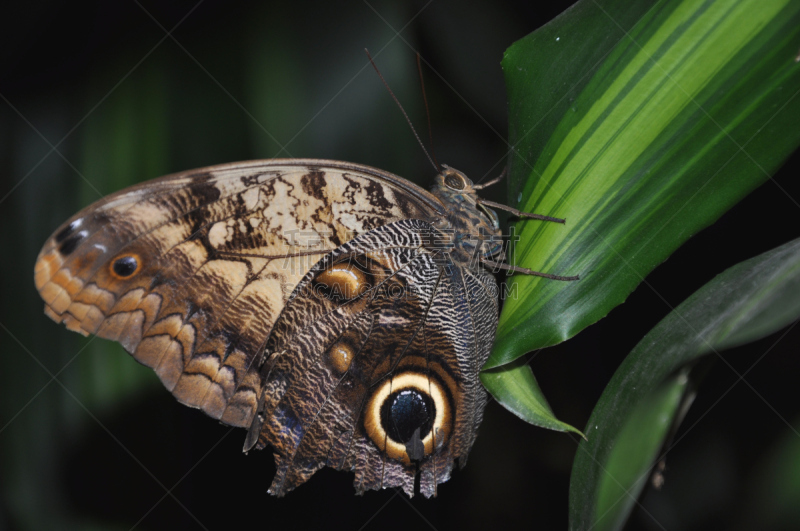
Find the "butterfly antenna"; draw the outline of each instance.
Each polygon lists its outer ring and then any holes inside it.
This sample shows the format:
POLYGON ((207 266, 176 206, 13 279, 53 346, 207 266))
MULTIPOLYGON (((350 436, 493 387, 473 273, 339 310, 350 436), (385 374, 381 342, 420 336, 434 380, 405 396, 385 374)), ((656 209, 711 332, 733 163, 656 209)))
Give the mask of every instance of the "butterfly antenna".
POLYGON ((426 113, 428 127, 430 147, 432 157, 438 169, 437 171, 441 171, 441 168, 435 155, 434 143, 433 141, 431 121, 428 101, 427 100, 426 92, 424 82, 424 78, 421 66, 421 56, 417 51, 416 59, 421 87, 426 113))
POLYGON ((410 119, 399 101, 392 91, 388 84, 382 75, 370 54, 367 48, 364 49, 371 64, 391 96, 400 109, 411 129, 414 135, 428 159, 434 167, 434 168, 438 173, 440 171, 438 166, 434 161, 424 146, 410 119))
POLYGON ((499 182, 506 176, 507 170, 507 165, 502 171, 499 176, 493 179, 488 182, 480 184, 473 184, 473 188, 477 190, 485 188, 490 186, 499 182))

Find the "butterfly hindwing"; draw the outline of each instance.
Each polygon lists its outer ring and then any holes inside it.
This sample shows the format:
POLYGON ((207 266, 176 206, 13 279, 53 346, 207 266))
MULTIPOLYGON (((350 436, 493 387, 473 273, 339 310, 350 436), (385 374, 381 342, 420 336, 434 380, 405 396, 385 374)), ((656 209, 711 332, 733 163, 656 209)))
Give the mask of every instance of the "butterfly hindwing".
POLYGON ((277 472, 270 491, 278 496, 299 485, 323 466, 356 471, 356 491, 397 486, 413 495, 415 475, 421 473, 420 490, 426 497, 435 494, 437 484, 448 480, 455 460, 463 465, 474 439, 487 396, 478 379, 478 372, 489 353, 498 316, 493 277, 482 270, 475 272, 455 265, 444 252, 434 247, 435 229, 427 222, 412 219, 390 223, 345 243, 320 260, 299 283, 272 330, 261 372, 265 383, 258 414, 247 437, 250 444, 275 446, 277 472))
POLYGON ((173 175, 120 191, 84 209, 55 232, 42 249, 35 268, 35 283, 46 304, 46 314, 69 329, 119 341, 136 359, 155 370, 166 387, 183 403, 200 409, 230 425, 249 427, 264 383, 256 365, 269 333, 298 281, 319 258, 351 238, 400 219, 435 217, 437 205, 428 192, 392 175, 363 166, 319 160, 276 160, 224 165, 173 175))

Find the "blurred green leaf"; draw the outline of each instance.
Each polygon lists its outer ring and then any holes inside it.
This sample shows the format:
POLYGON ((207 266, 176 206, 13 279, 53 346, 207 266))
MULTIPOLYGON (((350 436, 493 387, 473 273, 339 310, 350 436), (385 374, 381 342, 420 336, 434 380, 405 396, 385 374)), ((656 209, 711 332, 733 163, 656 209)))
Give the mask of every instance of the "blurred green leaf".
POLYGON ((557 419, 540 389, 531 369, 524 358, 519 359, 503 367, 482 372, 480 377, 483 384, 500 404, 519 417, 529 423, 548 429, 565 432, 572 432, 584 437, 580 431, 572 426, 557 419))
POLYGON ((792 426, 777 443, 770 448, 756 468, 755 478, 750 484, 751 489, 750 499, 745 503, 747 519, 740 529, 793 529, 800 520, 800 436, 800 423, 796 419, 792 426))
POLYGON ((703 355, 719 355, 719 350, 754 340, 779 329, 800 317, 800 238, 726 270, 696 292, 673 311, 642 339, 618 369, 595 407, 586 428, 588 440, 581 442, 574 461, 570 491, 570 520, 572 529, 618 529, 624 523, 650 472, 658 451, 675 416, 686 381, 683 372, 703 355))
MULTIPOLYGON (((169 168, 169 94, 164 61, 154 57, 150 67, 120 86, 115 92, 109 95, 104 112, 89 116, 82 132, 80 166, 80 202, 82 206, 92 203, 105 195, 144 180, 167 173, 169 168)), ((63 377, 73 385, 82 404, 100 411, 112 411, 124 400, 158 384, 158 379, 149 369, 142 367, 126 353, 119 343, 92 338, 83 342, 83 347, 75 349, 74 362, 77 372, 69 372, 63 377)), ((73 401, 67 401, 75 419, 86 419, 85 413, 73 401)), ((108 73, 98 75, 95 85, 101 87, 106 86, 108 73)), ((102 96, 91 93, 87 99, 94 102, 102 96)))
MULTIPOLYGON (((599 482, 596 494, 596 520, 598 529, 615 529, 623 526, 640 493, 650 477, 650 472, 670 430, 675 424, 677 414, 688 385, 688 370, 682 370, 664 382, 634 405, 626 421, 620 430, 604 466, 604 472, 599 482)), ((599 428, 595 426, 595 434, 599 428)))
POLYGON ((800 64, 795 60, 800 44, 800 2, 744 0, 635 2, 586 0, 579 3, 542 28, 510 46, 503 61, 509 97, 510 140, 515 149, 511 158, 510 201, 522 210, 566 218, 566 225, 529 220, 518 224, 521 239, 516 246, 516 263, 538 271, 582 276, 579 282, 561 282, 521 275, 512 277, 523 297, 506 299, 500 319, 496 343, 486 368, 498 367, 529 351, 563 341, 599 319, 624 300, 643 278, 688 238, 711 223, 769 177, 800 143, 800 64))

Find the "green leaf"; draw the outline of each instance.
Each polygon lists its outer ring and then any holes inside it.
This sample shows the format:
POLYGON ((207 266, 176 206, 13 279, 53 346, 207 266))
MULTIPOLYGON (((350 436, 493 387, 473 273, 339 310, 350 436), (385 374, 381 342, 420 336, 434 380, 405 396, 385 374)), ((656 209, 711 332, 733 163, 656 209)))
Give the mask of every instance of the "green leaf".
MULTIPOLYGON (((654 464, 672 427, 676 424, 677 416, 688 386, 688 369, 684 369, 664 382, 634 405, 618 434, 603 466, 603 475, 598 483, 595 495, 597 529, 618 529, 623 526, 640 493, 648 480, 654 464)), ((595 434, 599 432, 599 427, 595 425, 595 434)))
POLYGON ((800 238, 726 270, 696 292, 673 311, 642 339, 617 370, 594 409, 586 428, 588 439, 579 445, 573 468, 570 490, 570 516, 572 529, 618 529, 626 519, 648 476, 670 426, 679 412, 680 398, 686 385, 685 371, 703 355, 719 357, 720 350, 760 338, 781 328, 800 317, 800 238))
POLYGON ((755 468, 755 477, 748 485, 750 492, 744 504, 746 508, 746 520, 742 522, 741 529, 793 529, 800 520, 800 436, 800 419, 794 421, 791 427, 772 447, 767 450, 755 468))
POLYGON ((503 367, 482 372, 480 376, 482 383, 498 402, 511 412, 527 422, 548 429, 565 432, 573 432, 583 437, 582 433, 572 426, 557 419, 538 385, 532 371, 523 357, 503 367))
POLYGON ((507 298, 500 318, 496 343, 486 368, 500 366, 531 350, 561 342, 601 318, 627 297, 646 275, 692 235, 710 224, 767 179, 800 143, 800 64, 796 60, 800 38, 800 2, 785 0, 748 0, 633 2, 624 0, 582 1, 544 27, 510 46, 503 61, 509 97, 510 142, 515 146, 510 162, 510 203, 522 210, 566 218, 566 225, 529 220, 516 225, 520 236, 513 263, 547 273, 582 276, 578 282, 560 282, 517 274, 512 278, 523 297, 507 298))

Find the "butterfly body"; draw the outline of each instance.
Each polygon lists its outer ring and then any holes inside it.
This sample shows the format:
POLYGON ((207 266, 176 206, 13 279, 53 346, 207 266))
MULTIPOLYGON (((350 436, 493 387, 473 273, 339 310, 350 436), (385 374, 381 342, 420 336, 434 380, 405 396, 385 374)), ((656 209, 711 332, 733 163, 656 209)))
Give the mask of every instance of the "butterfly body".
POLYGON ((420 474, 420 492, 429 497, 447 480, 456 461, 463 465, 474 440, 487 398, 477 376, 493 344, 498 310, 495 281, 479 259, 496 254, 499 230, 495 213, 480 205, 469 178, 448 167, 436 177, 431 193, 382 170, 342 162, 298 159, 230 164, 177 174, 131 187, 92 204, 60 227, 43 247, 36 264, 35 281, 49 316, 72 330, 119 341, 139 361, 153 369, 178 400, 230 425, 249 429, 244 448, 273 446, 278 470, 269 492, 280 496, 303 482, 324 465, 356 472, 356 491, 396 486, 413 495, 415 475, 420 474))

